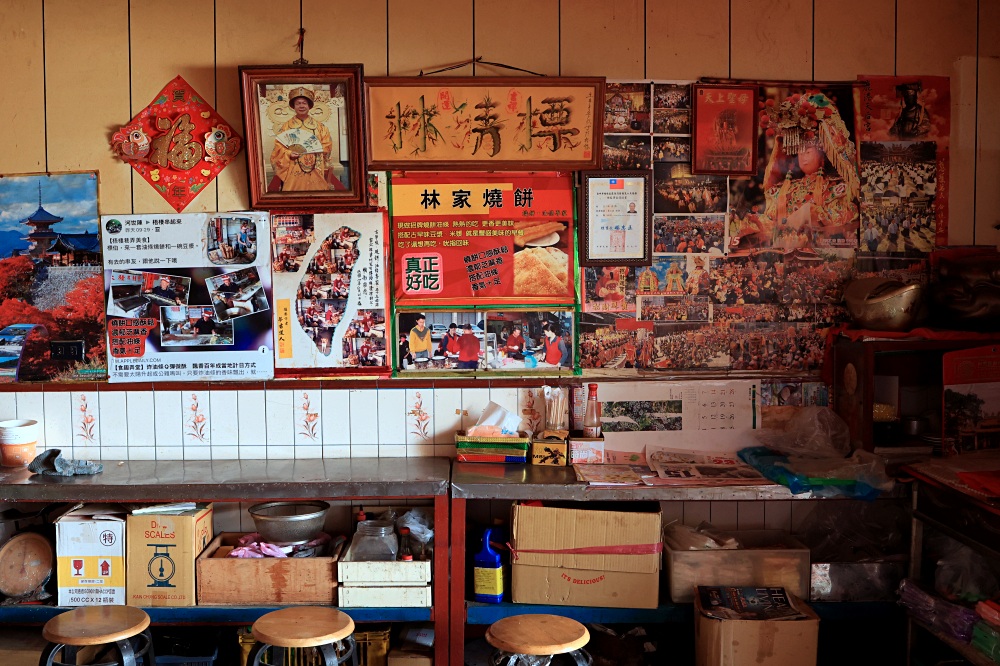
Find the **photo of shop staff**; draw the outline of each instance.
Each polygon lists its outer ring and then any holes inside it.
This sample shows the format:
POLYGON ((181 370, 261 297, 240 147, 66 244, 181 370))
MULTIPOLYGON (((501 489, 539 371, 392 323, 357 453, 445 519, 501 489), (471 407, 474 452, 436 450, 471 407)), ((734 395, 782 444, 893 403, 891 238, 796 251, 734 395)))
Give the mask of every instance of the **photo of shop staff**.
POLYGON ((206 279, 206 284, 219 321, 225 321, 269 310, 269 304, 256 267, 250 267, 206 279))
POLYGON ((345 364, 350 367, 375 367, 387 365, 386 354, 386 347, 384 338, 350 338, 344 337, 342 344, 342 351, 345 364))
POLYGON ((486 333, 482 325, 482 314, 476 311, 435 311, 430 313, 416 312, 400 312, 397 321, 399 356, 399 369, 408 371, 439 370, 472 370, 485 369, 487 344, 495 348, 496 343, 495 336, 486 333))
POLYGON ((240 264, 252 263, 257 257, 257 232, 256 225, 252 219, 226 216, 221 216, 207 220, 205 232, 207 256, 212 263, 217 265, 240 264))
POLYGON ((385 338, 385 314, 384 310, 378 309, 365 309, 363 310, 358 310, 354 318, 350 323, 344 333, 345 338, 385 338))
POLYGON ((487 343, 487 365, 496 369, 533 369, 572 368, 572 314, 567 311, 540 310, 536 311, 486 312, 486 324, 489 341, 496 340, 495 345, 487 343))
POLYGON ((233 321, 220 322, 216 320, 215 309, 209 305, 202 306, 160 306, 160 342, 162 346, 205 346, 232 345, 234 342, 233 321))
POLYGON ((272 270, 276 272, 296 272, 300 269, 302 260, 307 253, 311 244, 315 242, 314 231, 314 219, 312 215, 273 215, 271 219, 273 252, 272 270))
POLYGON ((656 83, 653 87, 654 108, 691 109, 690 84, 664 84, 656 83))
POLYGON ((605 169, 618 170, 647 170, 651 168, 651 136, 604 136, 603 165, 605 169))
POLYGON ((682 135, 691 135, 691 112, 687 110, 663 109, 655 109, 653 113, 653 134, 682 135))
POLYGON ((706 175, 691 175, 689 164, 656 163, 654 167, 654 212, 665 214, 724 213, 727 205, 728 189, 725 177, 706 175))
POLYGON ((690 163, 691 159, 691 137, 653 137, 653 147, 652 158, 654 162, 683 163, 690 163))
POLYGON ((658 215, 654 217, 654 253, 702 253, 723 254, 725 246, 725 218, 721 213, 703 216, 668 216, 658 215))
POLYGON ((161 273, 137 271, 112 271, 110 296, 108 300, 107 315, 129 318, 150 317, 157 317, 161 306, 187 305, 191 288, 191 278, 161 273))

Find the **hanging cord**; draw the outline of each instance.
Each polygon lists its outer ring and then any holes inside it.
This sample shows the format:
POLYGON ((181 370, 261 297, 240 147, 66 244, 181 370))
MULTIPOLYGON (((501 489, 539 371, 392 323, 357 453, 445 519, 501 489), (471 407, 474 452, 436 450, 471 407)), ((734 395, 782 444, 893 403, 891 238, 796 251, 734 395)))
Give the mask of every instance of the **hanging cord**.
POLYGON ((303 57, 304 47, 304 41, 305 29, 300 26, 296 43, 296 47, 299 52, 299 58, 293 61, 293 65, 307 65, 308 61, 303 57))
POLYGON ((543 77, 547 75, 536 72, 508 65, 489 61, 484 61, 481 55, 455 64, 431 71, 425 72, 421 69, 418 76, 429 75, 457 69, 470 64, 481 64, 522 72, 536 76, 543 77))

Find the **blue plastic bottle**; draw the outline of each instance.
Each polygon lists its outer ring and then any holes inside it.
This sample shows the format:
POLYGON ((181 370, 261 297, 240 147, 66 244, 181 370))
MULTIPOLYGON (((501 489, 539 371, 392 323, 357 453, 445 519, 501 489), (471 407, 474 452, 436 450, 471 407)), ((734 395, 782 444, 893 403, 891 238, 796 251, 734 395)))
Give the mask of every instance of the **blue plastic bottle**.
POLYGON ((492 549, 490 542, 492 528, 485 530, 483 537, 483 548, 474 558, 474 600, 478 602, 493 603, 501 603, 503 598, 503 579, 501 555, 492 549))

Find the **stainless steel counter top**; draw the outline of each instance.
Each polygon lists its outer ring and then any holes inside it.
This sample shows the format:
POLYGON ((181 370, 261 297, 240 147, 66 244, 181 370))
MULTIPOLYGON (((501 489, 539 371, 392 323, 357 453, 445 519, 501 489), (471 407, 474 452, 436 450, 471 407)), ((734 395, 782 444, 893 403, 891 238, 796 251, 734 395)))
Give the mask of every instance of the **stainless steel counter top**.
POLYGON ((575 501, 598 500, 653 500, 657 501, 678 500, 780 500, 797 499, 786 486, 776 485, 696 487, 640 486, 589 486, 576 480, 572 467, 567 467, 455 462, 452 471, 452 496, 456 498, 473 499, 571 500, 575 501))
POLYGON ((444 458, 383 458, 379 459, 340 459, 193 461, 153 461, 106 462, 103 473, 90 476, 57 477, 31 474, 26 468, 0 468, 0 501, 76 501, 155 502, 213 500, 300 499, 313 498, 411 497, 448 495, 451 460, 444 458))

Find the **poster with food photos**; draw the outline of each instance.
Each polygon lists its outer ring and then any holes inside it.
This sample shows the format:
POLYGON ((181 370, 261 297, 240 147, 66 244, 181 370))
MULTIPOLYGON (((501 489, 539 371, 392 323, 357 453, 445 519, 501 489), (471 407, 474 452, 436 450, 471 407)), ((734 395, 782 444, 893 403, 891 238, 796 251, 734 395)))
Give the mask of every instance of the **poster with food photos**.
POLYGON ((101 217, 107 328, 109 382, 220 380, 263 380, 274 376, 270 250, 267 213, 254 212, 147 215, 106 215, 101 217))
POLYGON ((271 218, 271 233, 274 250, 272 263, 275 301, 276 375, 281 376, 303 376, 380 375, 389 373, 391 348, 387 344, 387 313, 385 245, 387 234, 385 212, 331 214, 274 214, 271 218))

